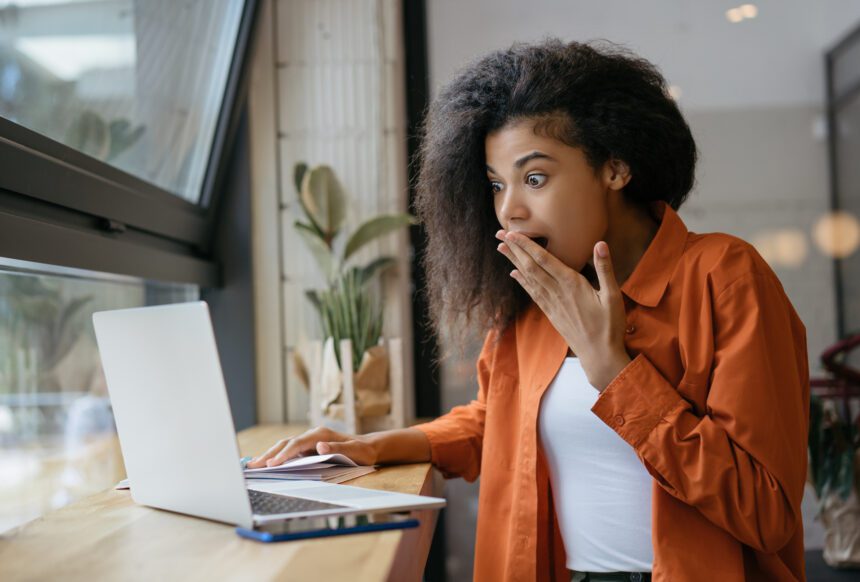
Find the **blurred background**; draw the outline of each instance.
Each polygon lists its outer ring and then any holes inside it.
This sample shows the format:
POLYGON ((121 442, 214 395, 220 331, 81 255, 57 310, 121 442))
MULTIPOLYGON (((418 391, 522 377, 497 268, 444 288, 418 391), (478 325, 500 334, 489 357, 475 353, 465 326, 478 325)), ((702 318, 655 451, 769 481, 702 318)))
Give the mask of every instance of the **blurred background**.
MULTIPOLYGON (((373 215, 409 211, 418 131, 427 104, 461 66, 489 51, 550 36, 579 41, 606 39, 624 45, 660 67, 701 149, 696 188, 679 213, 692 232, 725 231, 750 241, 774 269, 807 328, 810 366, 831 419, 840 419, 850 445, 838 457, 850 467, 856 455, 857 382, 841 381, 819 358, 833 344, 860 331, 860 3, 851 0, 734 2, 665 0, 468 0, 0 0, 0 533, 113 484, 124 474, 90 317, 97 310, 205 299, 210 305, 237 430, 263 422, 308 423, 309 396, 297 377, 292 355, 301 343, 322 333, 304 293, 326 283, 292 223, 303 216, 292 171, 298 162, 329 165, 336 171, 347 198, 345 226, 354 227, 373 215)), ((384 254, 395 260, 374 289, 383 299, 385 337, 403 337, 408 421, 433 417, 475 397, 479 335, 466 355, 453 354, 445 337, 434 338, 421 322, 426 315, 418 258, 425 244, 424 231, 417 225, 374 240, 356 255, 363 261, 384 254)), ((442 513, 425 575, 428 580, 470 581, 479 483, 447 482, 448 506, 442 513)), ((812 477, 804 502, 804 524, 811 580, 830 579, 820 557, 827 538, 812 477)))

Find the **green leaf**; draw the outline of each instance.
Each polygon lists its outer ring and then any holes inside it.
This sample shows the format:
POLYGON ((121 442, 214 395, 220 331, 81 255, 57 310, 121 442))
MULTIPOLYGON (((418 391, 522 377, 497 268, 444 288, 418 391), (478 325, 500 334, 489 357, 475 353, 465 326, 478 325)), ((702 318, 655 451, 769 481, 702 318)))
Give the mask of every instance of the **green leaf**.
POLYGON ((361 225, 352 235, 349 239, 345 248, 344 257, 344 262, 364 245, 374 239, 385 234, 389 233, 402 227, 417 223, 417 219, 412 215, 405 213, 382 215, 373 218, 361 225))
POLYGON ((68 128, 65 137, 65 143, 86 154, 101 160, 107 157, 110 147, 110 134, 108 125, 100 115, 88 109, 79 115, 68 128))
POLYGON ((294 183, 296 188, 297 193, 301 193, 303 177, 308 169, 308 165, 304 162, 298 162, 294 167, 293 175, 294 179, 294 183))
POLYGON ((342 364, 339 357, 340 340, 348 338, 352 341, 353 349, 352 365, 355 372, 359 369, 364 352, 370 347, 378 343, 381 330, 381 308, 378 301, 361 282, 359 269, 351 269, 338 277, 327 290, 319 293, 322 320, 326 338, 331 337, 337 347, 338 366, 342 364))
POLYGON ((126 119, 113 120, 109 125, 110 145, 106 160, 110 161, 132 146, 138 141, 145 131, 145 127, 140 125, 133 129, 130 122, 126 119))
POLYGON ((810 417, 809 438, 810 460, 809 470, 819 502, 819 511, 826 497, 833 493, 838 494, 844 501, 850 495, 854 479, 853 460, 859 442, 857 426, 854 422, 847 422, 840 410, 832 400, 825 400, 813 394, 810 399, 810 417))
POLYGON ((63 359, 79 340, 85 324, 85 314, 82 310, 92 300, 92 296, 89 295, 73 299, 61 306, 59 317, 54 321, 54 328, 49 337, 49 342, 44 348, 42 355, 44 359, 43 364, 47 369, 52 369, 63 359))
POLYGON ((317 312, 321 314, 321 304, 319 296, 318 291, 314 290, 306 290, 305 293, 306 298, 313 304, 317 312))
POLYGON ((326 240, 326 236, 321 227, 317 222, 314 216, 308 208, 301 194, 302 184, 304 177, 307 173, 308 165, 303 162, 298 162, 294 168, 294 181, 298 195, 298 200, 303 212, 308 219, 312 227, 323 241, 325 241, 330 250, 333 246, 326 240))
POLYGON ((396 261, 393 257, 385 256, 376 259, 364 267, 353 267, 358 273, 357 277, 360 285, 363 285, 370 281, 373 276, 378 272, 380 272, 396 264, 396 261))
POLYGON ((299 194, 303 207, 313 222, 318 225, 324 236, 327 244, 331 247, 331 242, 342 227, 345 219, 345 196, 342 188, 333 170, 329 166, 321 165, 313 168, 305 172, 299 194))
POLYGON ((823 460, 822 456, 823 448, 822 437, 823 439, 822 428, 823 409, 821 399, 816 394, 811 394, 810 399, 810 423, 808 435, 808 441, 810 456, 809 470, 817 497, 821 498, 823 485, 822 478, 822 468, 823 460))
POLYGON ((334 278, 337 271, 337 261, 329 248, 320 237, 319 234, 312 226, 296 221, 294 225, 296 229, 314 256, 327 281, 331 282, 334 278))

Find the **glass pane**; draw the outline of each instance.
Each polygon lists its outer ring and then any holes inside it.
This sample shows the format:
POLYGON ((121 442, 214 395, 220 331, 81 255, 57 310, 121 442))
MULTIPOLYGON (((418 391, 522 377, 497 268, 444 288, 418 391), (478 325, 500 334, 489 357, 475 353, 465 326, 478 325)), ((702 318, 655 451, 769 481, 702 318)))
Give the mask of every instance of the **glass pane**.
POLYGON ((154 284, 132 278, 118 278, 15 261, 0 260, 0 446, 0 533, 82 497, 109 488, 125 475, 91 319, 92 312, 102 310, 198 300, 199 292, 197 286, 154 284))
POLYGON ((243 5, 242 0, 26 0, 0 1, 0 115, 159 186, 191 202, 198 202, 235 43, 243 5))
POLYGON ((845 92, 850 90, 855 87, 860 83, 860 41, 854 41, 834 55, 833 68, 833 84, 836 99, 842 98, 845 92))
MULTIPOLYGON (((853 98, 835 112, 837 173, 838 203, 840 208, 855 217, 860 217, 860 166, 857 162, 860 157, 860 94, 855 94, 853 98)), ((848 335, 860 333, 860 269, 860 253, 855 252, 842 259, 843 324, 848 335)), ((846 363, 853 366, 860 366, 860 352, 854 350, 846 357, 846 363)))

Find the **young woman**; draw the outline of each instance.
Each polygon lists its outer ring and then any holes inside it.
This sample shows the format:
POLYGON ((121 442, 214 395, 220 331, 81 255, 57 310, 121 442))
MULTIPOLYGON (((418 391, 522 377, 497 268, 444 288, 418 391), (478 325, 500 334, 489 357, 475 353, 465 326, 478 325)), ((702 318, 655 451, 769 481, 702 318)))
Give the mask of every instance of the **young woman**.
POLYGON ((474 573, 475 580, 574 580, 751 581, 804 579, 801 501, 807 472, 808 376, 805 330, 772 270, 748 243, 726 234, 690 233, 676 212, 692 188, 697 149, 689 129, 655 66, 613 45, 568 43, 552 40, 493 53, 468 66, 443 90, 430 109, 424 136, 416 207, 429 238, 425 262, 432 319, 448 331, 462 319, 487 331, 478 363, 478 398, 431 422, 405 429, 352 437, 319 428, 276 444, 251 465, 277 464, 297 454, 341 452, 361 463, 431 462, 447 476, 481 480, 474 573))

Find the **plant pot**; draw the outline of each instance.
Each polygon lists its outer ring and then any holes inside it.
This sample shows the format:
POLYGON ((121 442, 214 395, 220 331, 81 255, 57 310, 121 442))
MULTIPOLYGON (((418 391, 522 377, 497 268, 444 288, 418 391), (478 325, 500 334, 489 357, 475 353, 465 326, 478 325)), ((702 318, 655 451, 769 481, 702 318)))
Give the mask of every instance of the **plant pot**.
MULTIPOLYGON (((328 338, 325 343, 313 342, 294 351, 294 359, 299 377, 310 393, 311 408, 309 414, 310 423, 315 426, 327 426, 335 430, 356 434, 364 430, 379 430, 405 427, 403 404, 402 357, 401 342, 399 338, 391 339, 364 352, 358 372, 353 373, 350 365, 344 374, 335 357, 335 346, 332 338, 328 338)), ((352 362, 350 340, 341 340, 341 362, 352 362)))
POLYGON ((860 450, 854 456, 854 485, 847 499, 843 500, 838 493, 831 493, 824 498, 819 516, 825 528, 825 542, 823 552, 823 559, 829 565, 836 568, 851 568, 860 567, 860 495, 858 495, 858 477, 860 477, 860 450))
MULTIPOLYGON (((363 418, 386 415, 390 412, 391 398, 389 387, 389 356, 384 346, 377 344, 364 352, 359 369, 353 376, 353 385, 355 392, 356 417, 363 418)), ((339 420, 345 420, 344 410, 345 406, 343 395, 344 376, 337 364, 332 338, 327 338, 323 350, 323 370, 321 390, 321 403, 323 415, 339 420)))

